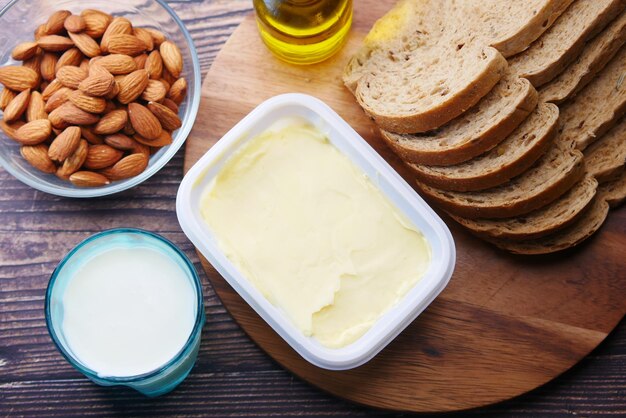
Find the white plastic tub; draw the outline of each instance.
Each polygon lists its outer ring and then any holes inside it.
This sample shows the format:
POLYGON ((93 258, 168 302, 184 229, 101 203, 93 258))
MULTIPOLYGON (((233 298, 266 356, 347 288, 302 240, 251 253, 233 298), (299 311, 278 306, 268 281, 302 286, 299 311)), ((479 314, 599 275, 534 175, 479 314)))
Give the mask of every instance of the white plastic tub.
POLYGON ((446 225, 416 193, 339 115, 318 99, 304 94, 285 94, 270 99, 262 103, 235 126, 195 164, 182 180, 177 197, 177 215, 183 231, 201 253, 252 308, 296 351, 304 358, 315 365, 326 369, 339 370, 354 368, 370 360, 388 344, 429 305, 446 286, 453 272, 455 261, 455 249, 453 239, 446 225), (268 128, 280 118, 302 116, 328 136, 332 144, 353 161, 404 215, 424 234, 432 249, 432 260, 426 273, 398 304, 385 314, 360 338, 350 345, 337 349, 325 348, 313 338, 304 336, 286 317, 280 309, 274 306, 239 272, 222 252, 200 213, 200 201, 202 193, 230 156, 242 145, 268 128))

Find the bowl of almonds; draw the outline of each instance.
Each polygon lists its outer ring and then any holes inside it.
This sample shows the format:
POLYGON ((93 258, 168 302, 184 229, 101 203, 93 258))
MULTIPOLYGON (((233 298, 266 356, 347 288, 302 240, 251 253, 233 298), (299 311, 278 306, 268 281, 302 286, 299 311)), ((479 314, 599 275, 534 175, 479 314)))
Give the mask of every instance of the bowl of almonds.
POLYGON ((17 179, 41 191, 67 197, 91 197, 107 195, 131 188, 153 175, 169 161, 186 140, 196 116, 200 99, 200 68, 193 41, 182 22, 163 0, 54 1, 44 0, 15 0, 0 12, 0 42, 3 46, 0 55, 0 164, 17 179))

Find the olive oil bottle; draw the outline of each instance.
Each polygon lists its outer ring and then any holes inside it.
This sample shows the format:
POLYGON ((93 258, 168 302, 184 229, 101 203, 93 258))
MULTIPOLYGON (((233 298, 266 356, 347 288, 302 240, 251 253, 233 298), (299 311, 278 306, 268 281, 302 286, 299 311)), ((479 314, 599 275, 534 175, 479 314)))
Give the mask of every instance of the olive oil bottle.
POLYGON ((254 5, 261 37, 269 49, 277 56, 287 62, 298 64, 311 64, 325 60, 338 51, 344 43, 352 23, 352 0, 254 0, 254 5))

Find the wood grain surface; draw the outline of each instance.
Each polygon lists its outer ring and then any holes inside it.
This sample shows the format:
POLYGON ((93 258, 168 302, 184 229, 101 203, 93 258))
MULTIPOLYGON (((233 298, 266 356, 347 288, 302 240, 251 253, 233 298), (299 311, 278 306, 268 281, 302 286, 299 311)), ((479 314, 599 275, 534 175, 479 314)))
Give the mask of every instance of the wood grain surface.
MULTIPOLYGON (((248 338, 225 310, 208 281, 203 277, 207 322, 204 329, 198 363, 186 381, 171 394, 157 399, 147 399, 131 390, 122 388, 102 388, 91 383, 67 364, 55 349, 46 331, 43 314, 44 292, 49 277, 56 264, 71 247, 88 236, 103 229, 127 226, 145 228, 162 234, 180 246, 194 262, 200 272, 201 266, 193 248, 181 232, 175 214, 175 194, 183 173, 182 150, 164 169, 138 187, 111 197, 81 201, 47 195, 25 186, 0 168, 0 416, 225 416, 394 416, 389 413, 352 404, 322 392, 289 373, 271 359, 248 338)), ((500 417, 623 416, 626 412, 626 326, 623 321, 603 344, 570 371, 542 388, 508 402, 462 414, 467 417, 496 416, 500 417)), ((169 2, 189 28, 199 51, 203 72, 207 71, 224 42, 252 7, 249 0, 190 1, 169 2)))

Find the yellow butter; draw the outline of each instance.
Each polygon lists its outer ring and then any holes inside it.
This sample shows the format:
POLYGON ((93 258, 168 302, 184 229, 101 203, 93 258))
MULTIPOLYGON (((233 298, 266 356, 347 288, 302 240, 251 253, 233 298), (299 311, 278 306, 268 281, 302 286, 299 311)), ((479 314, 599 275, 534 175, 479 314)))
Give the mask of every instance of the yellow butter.
POLYGON ((220 248, 245 277, 273 304, 283 310, 293 324, 307 336, 312 336, 324 346, 338 348, 353 342, 365 333, 382 315, 396 304, 418 281, 429 265, 431 250, 422 233, 409 224, 360 170, 331 144, 323 133, 301 121, 291 121, 278 125, 251 140, 229 159, 204 193, 201 203, 202 217, 213 232, 220 248))

